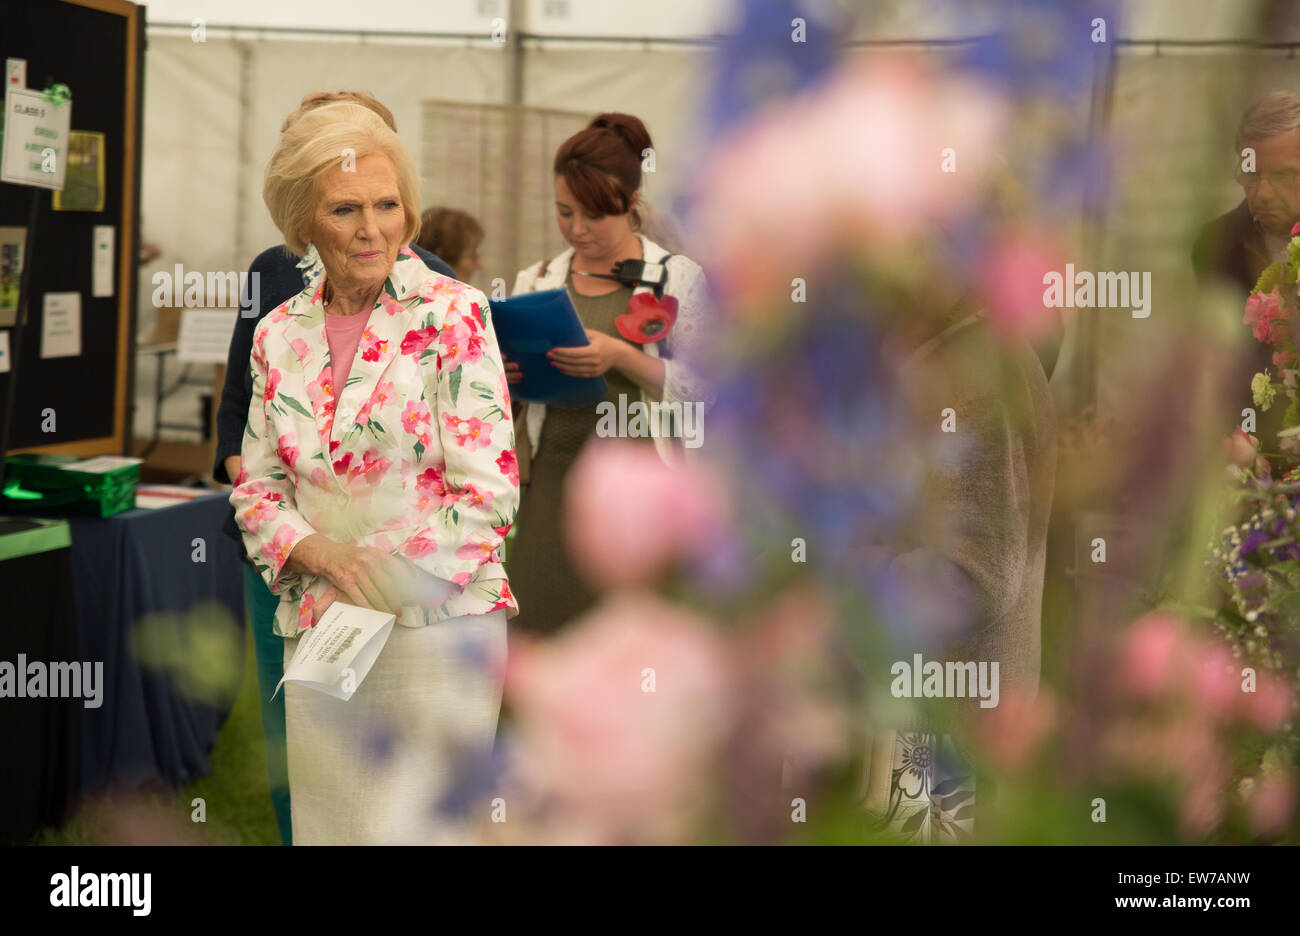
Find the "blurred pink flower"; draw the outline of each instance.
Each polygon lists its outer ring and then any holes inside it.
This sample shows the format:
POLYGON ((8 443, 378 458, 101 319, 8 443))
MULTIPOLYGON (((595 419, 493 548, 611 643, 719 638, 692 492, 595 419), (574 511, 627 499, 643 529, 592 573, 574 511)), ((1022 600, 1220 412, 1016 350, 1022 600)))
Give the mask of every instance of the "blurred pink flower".
POLYGON ((192 821, 188 811, 175 809, 142 792, 117 787, 90 800, 85 808, 90 820, 86 822, 89 845, 164 846, 217 844, 233 844, 231 832, 218 824, 208 823, 209 828, 192 821))
POLYGON ((1057 707, 1054 696, 1044 687, 1036 693, 1016 687, 1002 690, 998 706, 978 716, 974 723, 982 752, 1001 770, 1011 773, 1021 772, 1030 765, 1040 746, 1057 724, 1057 707))
POLYGON ((821 591, 805 583, 788 588, 767 602, 764 617, 746 630, 741 649, 741 662, 745 668, 769 674, 784 666, 797 665, 819 654, 833 634, 835 627, 835 610, 821 591))
POLYGON ((1224 454, 1230 464, 1243 468, 1250 468, 1255 460, 1259 442, 1257 438, 1244 432, 1241 428, 1237 427, 1231 435, 1223 438, 1222 443, 1224 454))
POLYGON ((1031 341, 1044 336, 1060 321, 1061 311, 1044 303, 1044 277, 1047 272, 1064 270, 1064 253, 1047 231, 1013 230, 1005 233, 992 244, 981 263, 975 288, 988 314, 988 320, 997 332, 1006 337, 1022 337, 1031 341))
POLYGON ((1284 305, 1279 286, 1275 286, 1269 293, 1254 293, 1247 300, 1242 324, 1252 324, 1255 338, 1262 342, 1272 341, 1272 329, 1274 320, 1284 317, 1284 305))
POLYGON ((688 561, 703 554, 725 535, 725 490, 707 467, 693 463, 679 468, 665 464, 652 446, 626 440, 596 440, 584 449, 573 468, 566 485, 567 537, 574 565, 597 587, 648 583, 675 561, 688 561))
POLYGON ((670 841, 683 833, 691 812, 700 805, 705 771, 729 722, 730 692, 725 647, 705 621, 650 595, 621 593, 578 620, 556 640, 513 647, 507 670, 506 696, 518 714, 520 771, 527 784, 559 807, 558 822, 591 841, 670 841))
POLYGON ((1141 699, 1154 699, 1169 685, 1181 650, 1186 639, 1180 619, 1166 612, 1156 611, 1146 615, 1136 622, 1122 640, 1119 663, 1119 678, 1121 687, 1130 694, 1141 699))
POLYGON ((1221 642, 1204 643, 1196 649, 1192 669, 1191 690, 1194 703, 1206 713, 1216 718, 1226 719, 1235 711, 1241 695, 1240 684, 1230 651, 1221 642))
POLYGON ((1291 688, 1285 681, 1266 673, 1258 676, 1255 693, 1241 693, 1247 718, 1263 731, 1276 731, 1283 727, 1292 717, 1295 706, 1295 699, 1291 688))
POLYGON ((796 777, 804 776, 847 751, 851 720, 842 700, 817 688, 834 683, 828 676, 839 649, 835 645, 835 608, 816 588, 804 585, 789 588, 772 599, 761 618, 741 630, 735 658, 753 728, 734 740, 741 761, 764 760, 771 765, 788 760, 796 777))
POLYGON ((1290 771, 1269 771, 1254 780, 1246 801, 1248 819, 1253 830, 1262 836, 1277 836, 1286 830, 1295 809, 1297 792, 1295 778, 1290 771))
POLYGON ((1182 831, 1188 838, 1201 838, 1211 833, 1222 820, 1224 807, 1223 786, 1227 778, 1227 771, 1223 769, 1220 761, 1216 760, 1204 764, 1190 775, 1180 803, 1179 818, 1182 831))
POLYGON ((764 112, 720 143, 697 178, 700 200, 696 224, 706 263, 725 292, 750 296, 788 287, 792 275, 808 276, 834 245, 847 240, 899 244, 930 230, 935 223, 962 212, 978 197, 1007 113, 999 96, 971 80, 951 81, 926 67, 918 58, 903 55, 843 67, 831 80, 784 104, 764 112), (944 171, 947 157, 953 171, 944 171))

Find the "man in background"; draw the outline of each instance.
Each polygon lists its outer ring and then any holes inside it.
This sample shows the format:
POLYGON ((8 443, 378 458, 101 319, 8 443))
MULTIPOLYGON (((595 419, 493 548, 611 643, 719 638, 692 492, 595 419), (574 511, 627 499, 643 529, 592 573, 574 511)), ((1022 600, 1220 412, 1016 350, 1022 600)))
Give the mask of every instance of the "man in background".
MULTIPOLYGON (((1193 248, 1193 264, 1198 281, 1203 287, 1213 281, 1228 284, 1238 292, 1242 304, 1236 310, 1236 326, 1244 330, 1242 350, 1233 369, 1233 402, 1232 421, 1224 425, 1224 435, 1232 430, 1242 407, 1251 406, 1250 381, 1254 374, 1269 370, 1276 380, 1279 370, 1272 364, 1272 346, 1256 340, 1243 320, 1245 302, 1264 268, 1284 259, 1291 229, 1300 219, 1300 94, 1289 91, 1273 91, 1254 104, 1243 117, 1236 137, 1237 165, 1236 179, 1245 197, 1235 208, 1206 225, 1193 248), (1247 171, 1251 154, 1243 151, 1253 149, 1254 171, 1247 171)), ((1257 434, 1267 451, 1274 447, 1276 430, 1280 428, 1284 407, 1280 406, 1266 414, 1259 414, 1257 434)))

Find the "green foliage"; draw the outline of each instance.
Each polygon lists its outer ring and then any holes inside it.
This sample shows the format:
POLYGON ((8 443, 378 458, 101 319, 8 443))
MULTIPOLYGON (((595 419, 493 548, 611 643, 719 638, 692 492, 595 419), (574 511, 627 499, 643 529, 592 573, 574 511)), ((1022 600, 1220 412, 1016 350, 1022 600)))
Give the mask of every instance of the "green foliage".
POLYGON ((1283 284, 1286 273, 1281 263, 1273 263, 1264 269, 1257 281, 1252 293, 1270 293, 1274 287, 1283 284))

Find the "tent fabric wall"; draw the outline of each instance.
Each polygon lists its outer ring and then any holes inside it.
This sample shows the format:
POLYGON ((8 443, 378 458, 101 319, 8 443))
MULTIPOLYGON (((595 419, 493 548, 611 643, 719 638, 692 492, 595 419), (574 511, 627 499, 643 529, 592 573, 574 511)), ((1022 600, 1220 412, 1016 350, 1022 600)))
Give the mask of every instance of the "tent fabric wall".
POLYGON ((517 271, 542 258, 553 256, 566 246, 556 227, 551 169, 553 153, 563 141, 586 125, 589 116, 584 113, 533 108, 425 102, 420 164, 424 185, 424 204, 459 208, 472 214, 484 228, 485 238, 478 250, 484 269, 474 278, 477 285, 499 297, 511 290, 517 271))
MULTIPOLYGON (((142 187, 143 237, 161 247, 162 255, 142 267, 138 335, 152 335, 156 313, 151 304, 153 275, 181 265, 188 271, 244 271, 257 253, 281 240, 261 200, 262 177, 284 118, 309 90, 368 90, 393 111, 398 133, 423 171, 424 207, 440 203, 485 213, 484 269, 475 283, 486 290, 500 277, 509 289, 519 268, 562 249, 542 184, 548 180, 555 144, 577 128, 598 111, 620 109, 645 119, 656 145, 656 173, 647 175, 644 196, 659 219, 657 229, 675 231, 668 198, 688 165, 705 50, 637 51, 626 49, 526 49, 523 56, 523 105, 529 113, 553 112, 544 144, 532 146, 517 191, 508 191, 507 176, 492 180, 480 170, 471 178, 449 178, 435 172, 439 162, 429 135, 456 125, 433 121, 437 104, 455 104, 479 114, 508 102, 506 59, 501 46, 490 43, 367 44, 208 36, 207 42, 195 43, 188 34, 150 36, 145 87, 145 169, 142 187), (518 203, 522 230, 512 237, 498 228, 510 202, 518 203)), ((137 432, 153 422, 151 359, 144 359, 137 383, 137 432)), ((184 388, 168 402, 168 420, 186 421, 199 391, 184 388)))
MULTIPOLYGON (((145 94, 146 167, 141 198, 145 237, 163 248, 163 255, 141 270, 142 282, 179 262, 191 270, 243 270, 259 251, 280 240, 261 199, 262 176, 284 119, 308 91, 357 88, 371 92, 393 111, 399 134, 421 166, 426 145, 424 108, 431 102, 492 105, 507 104, 505 56, 498 46, 361 44, 213 38, 198 44, 187 37, 150 37, 145 94)), ((532 48, 524 50, 524 107, 589 116, 606 109, 634 113, 646 122, 656 145, 655 173, 647 175, 643 196, 659 214, 671 215, 670 197, 694 155, 692 145, 705 51, 557 50, 532 48)), ((515 270, 496 267, 533 263, 536 245, 530 237, 516 262, 512 253, 486 265, 482 286, 499 275, 512 284, 515 270)), ((424 206, 446 200, 461 187, 457 180, 423 177, 424 206)), ((151 331, 150 289, 142 294, 141 332, 151 331)), ((535 154, 548 173, 552 152, 535 154)), ((473 210, 483 196, 477 195, 458 206, 473 210)), ((511 200, 519 194, 501 190, 494 197, 511 200)), ((487 232, 503 244, 501 232, 487 232)))
MULTIPOLYGON (((142 187, 143 236, 162 247, 163 255, 140 271, 145 284, 153 273, 182 263, 186 269, 244 271, 257 253, 281 240, 261 199, 262 178, 283 121, 308 91, 362 89, 374 94, 393 111, 400 137, 419 159, 421 99, 429 97, 487 103, 500 103, 504 94, 504 57, 499 49, 428 45, 410 46, 218 39, 196 44, 187 37, 150 36, 145 91, 145 174, 142 187)), ((145 331, 151 289, 142 293, 141 326, 145 331)))
MULTIPOLYGON (((654 230, 680 234, 671 198, 690 181, 690 167, 705 136, 697 117, 708 82, 708 47, 525 40, 521 53, 524 123, 552 114, 549 131, 524 134, 525 164, 511 175, 496 158, 468 179, 436 152, 439 134, 458 132, 444 109, 460 107, 469 128, 510 103, 509 63, 503 43, 470 41, 408 43, 363 41, 341 33, 338 41, 216 37, 199 44, 186 35, 151 34, 146 58, 144 175, 142 189, 143 237, 161 246, 163 255, 141 268, 139 334, 152 332, 151 275, 181 262, 187 270, 242 271, 259 251, 280 240, 261 201, 261 178, 284 116, 311 90, 357 88, 370 91, 393 110, 400 135, 423 170, 424 206, 443 202, 481 214, 487 234, 477 286, 512 285, 516 270, 560 249, 545 190, 554 142, 600 110, 621 110, 643 117, 655 141, 655 173, 647 174, 643 196, 656 219, 654 230), (516 231, 501 230, 511 217, 519 218, 516 231)), ((1231 206, 1238 196, 1225 166, 1205 166, 1205 154, 1219 147, 1228 159, 1233 127, 1250 98, 1270 87, 1296 87, 1300 68, 1284 53, 1224 47, 1191 50, 1125 45, 1116 54, 1109 118, 1125 188, 1111 193, 1095 241, 1095 269, 1151 271, 1159 289, 1150 319, 1136 322, 1101 316, 1080 341, 1086 361, 1062 360, 1062 375, 1083 366, 1092 377, 1072 384, 1093 386, 1102 409, 1125 405, 1118 388, 1151 360, 1149 349, 1167 346, 1192 283, 1186 256, 1198 225, 1231 206), (1205 197, 1189 207, 1184 188, 1190 184, 1205 197)), ((1191 13, 1201 0, 1185 4, 1141 3, 1122 23, 1124 36, 1139 40, 1248 36, 1244 4, 1233 21, 1191 13)), ((142 368, 137 425, 151 415, 145 396, 153 383, 142 368)), ((896 53, 869 45, 852 50, 855 57, 896 53)), ((690 250, 690 243, 664 234, 670 248, 690 250)), ((940 62, 948 50, 926 47, 940 62)), ((944 38, 929 32, 912 32, 917 38, 944 38)), ((1086 127, 1087 113, 1068 117, 1086 127)))

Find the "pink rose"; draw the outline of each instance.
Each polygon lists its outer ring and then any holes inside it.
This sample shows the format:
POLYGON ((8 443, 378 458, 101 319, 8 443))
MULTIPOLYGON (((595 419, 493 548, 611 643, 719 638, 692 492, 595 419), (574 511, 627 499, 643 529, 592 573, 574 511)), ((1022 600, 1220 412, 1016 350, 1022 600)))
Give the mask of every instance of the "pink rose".
POLYGON ((1243 468, 1248 468, 1254 463, 1259 445, 1258 439, 1244 432, 1241 428, 1237 427, 1232 434, 1222 440, 1224 454, 1230 464, 1243 468))
POLYGON ((1248 298, 1242 323, 1252 325, 1254 335, 1258 341, 1267 343, 1272 341, 1272 333, 1274 320, 1284 317, 1284 306, 1279 287, 1275 286, 1269 293, 1254 293, 1248 298))

